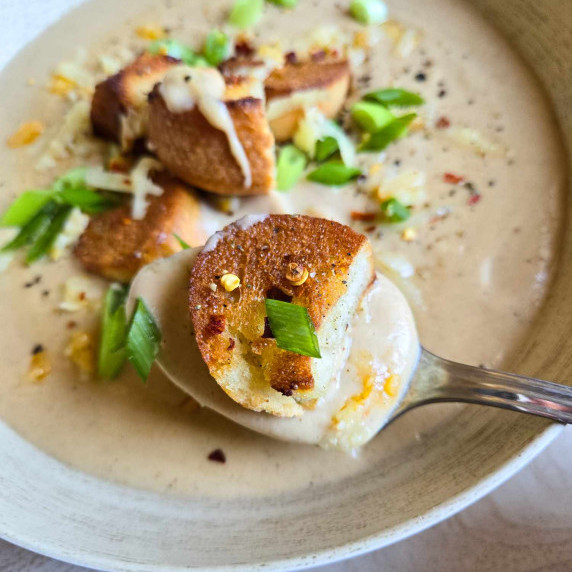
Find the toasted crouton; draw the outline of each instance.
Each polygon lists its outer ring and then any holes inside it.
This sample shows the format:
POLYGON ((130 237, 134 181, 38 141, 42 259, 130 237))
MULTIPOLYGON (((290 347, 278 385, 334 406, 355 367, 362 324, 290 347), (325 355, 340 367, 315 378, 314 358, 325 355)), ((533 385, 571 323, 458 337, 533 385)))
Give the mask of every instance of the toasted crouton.
POLYGON ((350 67, 347 61, 343 60, 327 61, 307 61, 296 63, 290 63, 279 69, 273 71, 265 82, 265 89, 267 101, 267 115, 271 129, 277 141, 283 141, 291 138, 304 114, 304 109, 310 107, 317 107, 326 117, 331 118, 335 117, 343 107, 348 91, 350 83, 350 67))
POLYGON ((199 222, 200 208, 195 192, 176 180, 163 173, 154 176, 154 182, 165 190, 161 196, 150 196, 145 217, 141 220, 134 220, 131 216, 131 207, 127 205, 104 212, 92 218, 88 226, 80 238, 74 253, 87 270, 109 279, 128 283, 139 269, 153 260, 176 253, 182 248, 175 234, 193 247, 202 244, 206 237, 199 222))
MULTIPOLYGON (((228 134, 211 124, 200 109, 200 105, 193 105, 188 109, 172 111, 163 96, 162 90, 158 85, 152 92, 150 98, 148 143, 150 147, 169 170, 184 181, 196 187, 220 194, 242 196, 268 193, 274 186, 275 159, 274 154, 274 140, 266 119, 263 99, 256 96, 255 82, 234 78, 227 83, 223 104, 228 111, 237 140, 238 145, 243 151, 249 172, 250 181, 232 149, 228 134)), ((196 74, 192 68, 186 68, 189 74, 196 74)), ((210 74, 219 74, 214 70, 210 70, 210 74)))
POLYGON ((147 107, 147 97, 156 83, 160 82, 168 70, 179 63, 177 59, 164 55, 153 55, 149 53, 143 53, 134 62, 96 86, 91 109, 91 120, 95 134, 119 142, 124 150, 129 150, 135 141, 146 135, 147 107))
POLYGON ((364 236, 337 222, 305 216, 270 215, 247 217, 228 226, 209 240, 191 270, 190 287, 190 310, 198 347, 211 374, 230 397, 246 408, 286 417, 299 416, 331 387, 345 357, 345 346, 348 326, 368 286, 374 278, 371 247, 364 236), (306 307, 316 330, 322 358, 312 358, 278 348, 266 321, 265 298, 281 299, 306 307), (289 279, 289 265, 294 263, 307 270, 305 282, 297 285, 289 279), (220 281, 224 273, 232 273, 240 279, 240 286, 229 292, 220 281))

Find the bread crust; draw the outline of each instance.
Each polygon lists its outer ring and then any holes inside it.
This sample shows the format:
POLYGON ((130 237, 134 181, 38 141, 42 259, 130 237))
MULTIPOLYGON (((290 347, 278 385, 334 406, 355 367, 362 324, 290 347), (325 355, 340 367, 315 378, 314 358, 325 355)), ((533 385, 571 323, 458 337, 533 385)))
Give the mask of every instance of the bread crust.
MULTIPOLYGON (((329 311, 346 291, 349 270, 355 257, 365 249, 371 255, 371 248, 366 238, 346 226, 333 221, 300 215, 269 215, 248 225, 243 220, 231 224, 209 241, 192 268, 189 291, 189 306, 198 347, 211 374, 231 396, 237 400, 225 380, 234 364, 235 354, 240 346, 243 359, 249 360, 252 368, 261 368, 271 387, 285 396, 300 395, 314 387, 311 366, 311 358, 277 348, 275 339, 265 337, 265 299, 282 297, 306 308, 317 331, 320 327, 329 311), (292 261, 308 269, 309 277, 301 286, 295 286, 286 278, 288 266, 292 261), (233 273, 241 279, 241 288, 227 293, 220 285, 220 277, 225 272, 233 273), (212 288, 213 283, 219 285, 214 292, 212 288), (212 326, 214 320, 218 326, 215 331, 212 326)), ((246 399, 242 395, 242 405, 257 410, 264 409, 253 394, 246 399)))
POLYGON ((140 220, 134 220, 131 216, 131 206, 127 205, 107 211, 92 217, 87 228, 81 236, 73 252, 86 270, 102 277, 121 282, 129 282, 140 268, 158 258, 172 255, 182 248, 174 233, 192 246, 202 245, 206 237, 200 223, 200 209, 199 200, 195 192, 179 181, 164 173, 158 173, 153 178, 154 182, 165 190, 161 196, 150 196, 146 216, 140 220))

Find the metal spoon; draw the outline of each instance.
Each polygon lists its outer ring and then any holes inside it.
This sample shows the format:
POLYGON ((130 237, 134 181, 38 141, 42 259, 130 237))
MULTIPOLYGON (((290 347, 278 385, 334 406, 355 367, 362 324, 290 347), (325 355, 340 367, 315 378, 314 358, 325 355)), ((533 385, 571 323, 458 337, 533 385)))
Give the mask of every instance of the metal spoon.
POLYGON ((405 396, 388 421, 388 424, 413 408, 432 403, 443 402, 463 402, 497 407, 544 417, 560 423, 572 423, 572 387, 551 382, 514 374, 495 371, 457 363, 441 358, 422 348, 420 359, 405 396))
MULTIPOLYGON (((157 362, 159 366, 172 382, 202 405, 252 430, 278 439, 311 444, 323 444, 322 437, 327 425, 317 412, 310 411, 300 418, 282 418, 245 409, 230 399, 212 379, 194 343, 188 312, 188 273, 200 248, 182 252, 169 258, 157 260, 140 271, 131 286, 128 303, 132 307, 138 296, 144 297, 163 330, 163 344, 157 362)), ((419 361, 404 393, 398 403, 375 419, 370 419, 371 436, 409 410, 426 404, 438 402, 465 402, 493 406, 546 417, 561 423, 572 423, 572 387, 512 374, 498 372, 456 363, 440 358, 421 347, 419 361)))

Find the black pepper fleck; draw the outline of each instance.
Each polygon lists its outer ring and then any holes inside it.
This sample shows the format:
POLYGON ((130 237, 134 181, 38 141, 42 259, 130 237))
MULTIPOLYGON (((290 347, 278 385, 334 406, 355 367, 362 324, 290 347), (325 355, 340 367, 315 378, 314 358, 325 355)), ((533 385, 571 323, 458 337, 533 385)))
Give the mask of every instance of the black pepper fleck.
POLYGON ((445 97, 447 93, 446 90, 442 89, 438 92, 438 97, 441 98, 445 97))
POLYGON ((226 457, 222 449, 216 449, 209 454, 207 458, 211 461, 221 463, 223 464, 226 463, 226 457))
POLYGON ((414 79, 419 82, 423 82, 426 81, 427 77, 425 73, 424 72, 420 72, 415 75, 414 79))
POLYGON ((43 345, 39 344, 38 344, 34 346, 32 350, 32 355, 36 355, 44 351, 44 349, 43 345))

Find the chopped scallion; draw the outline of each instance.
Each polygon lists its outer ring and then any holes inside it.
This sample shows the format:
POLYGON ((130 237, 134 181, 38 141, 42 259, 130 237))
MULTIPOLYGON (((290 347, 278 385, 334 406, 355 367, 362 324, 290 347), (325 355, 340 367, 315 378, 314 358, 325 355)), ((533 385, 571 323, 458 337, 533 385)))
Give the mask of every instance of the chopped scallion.
POLYGON ((58 208, 53 217, 46 217, 43 221, 40 229, 31 243, 26 256, 26 263, 30 264, 42 257, 50 250, 55 240, 62 230, 71 212, 72 207, 67 205, 58 205, 58 208))
POLYGON ((7 227, 13 226, 18 227, 22 227, 28 223, 48 202, 53 197, 53 193, 49 191, 39 190, 31 190, 23 193, 10 205, 0 220, 0 226, 7 227))
POLYGON ((377 24, 384 22, 387 18, 388 10, 386 4, 380 0, 352 0, 350 7, 350 13, 353 18, 359 22, 366 25, 377 24))
POLYGON ((381 205, 381 209, 387 222, 396 223, 402 222, 406 220, 410 217, 410 209, 394 198, 391 198, 384 201, 381 205))
POLYGON ((318 163, 324 161, 333 155, 335 152, 339 150, 339 146, 338 142, 333 136, 328 136, 323 139, 316 142, 315 153, 315 158, 318 163))
POLYGON ((263 14, 264 6, 264 0, 235 0, 234 4, 229 17, 230 24, 239 29, 244 29, 252 27, 259 21, 263 14))
POLYGON ((306 167, 307 161, 305 154, 293 145, 287 145, 280 150, 279 157, 277 163, 277 173, 276 177, 277 183, 277 189, 280 191, 288 191, 293 187, 302 175, 306 167))
POLYGON ((177 234, 175 233, 173 233, 173 235, 180 245, 183 250, 190 249, 191 247, 186 241, 177 234))
POLYGON ((279 348, 298 354, 317 358, 321 358, 319 344, 313 323, 305 307, 295 304, 272 299, 266 299, 265 304, 270 328, 279 348))
POLYGON ((127 357, 143 381, 147 380, 153 363, 159 351, 161 338, 161 333, 151 313, 142 298, 138 298, 136 304, 135 310, 130 323, 126 341, 126 349, 127 357))
POLYGON ((364 141, 360 147, 359 151, 380 151, 386 148, 392 142, 406 135, 410 124, 418 116, 414 113, 398 117, 379 131, 371 135, 364 141))
POLYGON ((395 117, 385 106, 369 101, 359 101, 352 106, 351 111, 352 118, 361 128, 370 133, 375 133, 393 121, 395 117))
POLYGON ((425 103, 424 99, 419 95, 400 88, 388 88, 375 91, 367 94, 364 99, 377 102, 387 106, 393 106, 404 107, 421 105, 425 103))
POLYGON ((266 0, 269 2, 278 6, 286 8, 291 8, 295 7, 298 3, 298 0, 266 0))
POLYGON ((70 170, 56 180, 52 187, 54 191, 62 191, 66 189, 85 188, 86 186, 86 180, 87 167, 78 167, 70 170))
POLYGON ((127 332, 127 324, 125 308, 125 302, 128 290, 123 286, 115 284, 108 289, 105 299, 101 327, 101 334, 98 359, 98 375, 104 379, 113 379, 118 375, 126 359, 125 341, 127 332))
POLYGON ((331 161, 321 165, 307 175, 307 179, 311 181, 330 186, 339 186, 344 185, 361 175, 361 169, 354 167, 349 167, 338 161, 331 161))
POLYGON ((230 51, 230 44, 228 36, 223 32, 219 30, 213 30, 208 35, 205 42, 204 51, 204 56, 207 62, 212 66, 216 67, 223 61, 229 57, 230 51))
POLYGON ((75 188, 67 188, 59 192, 54 198, 61 203, 80 208, 84 213, 91 214, 95 214, 117 206, 118 200, 110 195, 104 195, 99 192, 94 191, 85 187, 79 187, 75 188))

